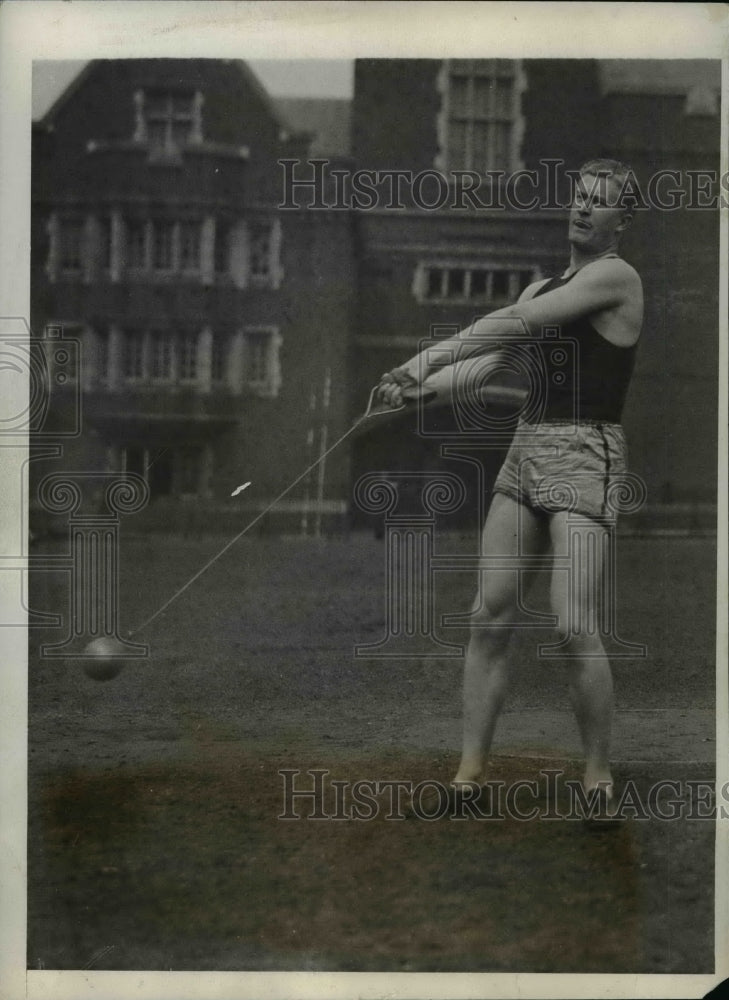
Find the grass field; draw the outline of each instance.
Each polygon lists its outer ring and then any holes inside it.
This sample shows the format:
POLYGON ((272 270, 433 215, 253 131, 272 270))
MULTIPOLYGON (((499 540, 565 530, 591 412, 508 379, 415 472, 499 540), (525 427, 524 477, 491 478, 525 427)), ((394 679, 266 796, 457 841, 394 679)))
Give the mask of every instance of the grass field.
MULTIPOLYGON (((243 539, 141 635, 152 654, 106 684, 90 681, 76 664, 39 658, 38 646, 61 635, 33 630, 30 638, 29 907, 28 967, 169 970, 335 970, 704 973, 713 971, 713 823, 705 819, 635 820, 598 834, 573 821, 454 820, 283 820, 283 769, 327 769, 329 781, 449 779, 458 757, 460 658, 382 660, 353 657, 354 645, 376 642, 384 633, 384 543, 358 533, 347 540, 243 539)), ((711 538, 621 539, 618 565, 620 634, 649 648, 647 658, 616 661, 616 779, 634 781, 643 798, 659 779, 681 782, 713 780, 715 544, 711 538)), ((530 632, 516 638, 514 688, 494 747, 492 774, 507 784, 555 767, 579 777, 579 744, 566 704, 566 681, 560 662, 538 662, 533 645, 549 634, 530 632)), ((218 536, 186 541, 171 536, 122 541, 122 626, 129 628, 148 617, 226 542, 218 536)), ((46 572, 31 581, 31 606, 46 611, 67 607, 64 575, 46 572)), ((438 611, 467 608, 475 582, 469 573, 452 573, 437 588, 438 611)), ((438 552, 466 552, 471 542, 455 534, 438 539, 438 552)), ((463 642, 466 633, 452 629, 444 638, 463 642)))

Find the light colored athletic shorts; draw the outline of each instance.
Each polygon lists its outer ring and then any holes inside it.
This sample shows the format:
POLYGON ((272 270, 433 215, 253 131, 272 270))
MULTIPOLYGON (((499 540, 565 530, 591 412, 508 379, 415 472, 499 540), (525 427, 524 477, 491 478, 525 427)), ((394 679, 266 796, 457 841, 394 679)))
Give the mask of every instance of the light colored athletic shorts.
POLYGON ((598 520, 615 520, 618 506, 611 500, 627 470, 627 450, 624 432, 620 424, 595 422, 547 422, 539 424, 520 422, 503 465, 494 484, 493 490, 535 510, 550 514, 560 511, 571 511, 598 520))

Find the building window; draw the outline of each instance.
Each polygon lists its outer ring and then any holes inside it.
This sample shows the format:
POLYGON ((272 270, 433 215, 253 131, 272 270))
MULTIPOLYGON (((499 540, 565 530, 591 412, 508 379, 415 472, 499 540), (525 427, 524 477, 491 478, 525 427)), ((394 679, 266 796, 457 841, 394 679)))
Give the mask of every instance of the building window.
POLYGON ((119 449, 121 470, 124 473, 134 473, 142 477, 148 484, 152 498, 172 494, 172 474, 173 450, 169 447, 156 448, 152 449, 135 445, 123 446, 119 449))
POLYGON ((213 334, 211 353, 211 380, 216 383, 220 383, 225 382, 228 359, 229 342, 227 336, 219 333, 213 334))
POLYGON ((508 299, 510 295, 511 285, 511 275, 508 271, 496 270, 491 273, 491 298, 496 299, 508 299))
POLYGON ((140 220, 127 220, 127 265, 130 269, 141 270, 147 270, 147 226, 145 222, 140 220))
POLYGON ((178 372, 180 381, 191 381, 195 380, 197 376, 198 360, 198 337, 196 333, 187 333, 180 335, 178 342, 178 372))
POLYGON ((124 337, 122 370, 125 379, 142 379, 145 374, 145 339, 142 331, 125 331, 124 337))
POLYGON ((249 225, 250 251, 250 273, 252 278, 268 279, 272 272, 272 247, 273 243, 272 236, 272 224, 267 222, 254 222, 249 225))
POLYGON ((483 174, 488 171, 513 169, 516 165, 516 128, 519 117, 519 79, 518 64, 513 60, 492 59, 488 60, 449 60, 445 62, 441 76, 442 106, 438 124, 443 165, 447 170, 472 170, 483 174))
POLYGON ((135 94, 136 114, 135 140, 146 143, 152 160, 177 160, 186 145, 200 141, 202 136, 201 117, 202 95, 191 91, 172 91, 157 89, 150 89, 135 94))
POLYGON ((514 302, 527 286, 537 279, 539 273, 531 267, 522 267, 507 269, 478 266, 446 265, 427 265, 416 268, 414 284, 414 295, 420 301, 473 302, 473 303, 514 302))
POLYGON ((158 217, 150 222, 133 219, 126 220, 126 264, 128 269, 136 271, 152 271, 164 274, 180 273, 188 275, 200 275, 202 268, 202 223, 198 220, 185 220, 178 222, 158 217))
POLYGON ((249 332, 247 336, 247 381, 252 385, 264 385, 267 381, 269 369, 269 357, 270 335, 262 332, 249 332))
POLYGON ((470 274, 470 286, 469 290, 472 298, 487 298, 488 294, 488 272, 480 269, 474 269, 470 274))
POLYGON ((85 225, 82 219, 61 219, 59 227, 59 262, 61 271, 67 274, 78 274, 82 271, 83 263, 85 225))
POLYGON ((127 330, 123 336, 122 365, 122 376, 128 380, 150 380, 154 382, 181 383, 188 383, 196 381, 199 375, 198 342, 198 334, 194 332, 178 334, 170 330, 153 330, 146 333, 138 330, 127 330))
POLYGON ((280 377, 279 356, 280 338, 276 330, 272 328, 258 328, 245 330, 245 358, 244 381, 252 388, 264 395, 275 396, 280 386, 280 377))
POLYGON ((188 272, 199 272, 201 256, 201 224, 197 221, 184 221, 179 224, 180 270, 188 272))
POLYGON ((283 275, 281 264, 281 225, 278 219, 270 220, 254 219, 246 223, 248 247, 248 275, 252 283, 274 288, 279 288, 283 275))
POLYGON ((427 286, 425 292, 425 297, 431 299, 445 297, 445 292, 447 277, 447 271, 443 268, 428 268, 425 273, 426 274, 427 286))
POLYGON ((151 334, 150 367, 150 375, 152 379, 169 381, 173 378, 172 361, 172 351, 173 343, 171 333, 163 331, 155 331, 151 334))
POLYGON ((173 222, 166 220, 155 220, 152 225, 152 263, 155 271, 171 272, 175 270, 175 226, 173 222))
POLYGON ((449 298, 460 299, 466 298, 468 294, 467 285, 467 278, 468 272, 461 268, 450 268, 445 274, 446 278, 445 287, 446 294, 449 298))

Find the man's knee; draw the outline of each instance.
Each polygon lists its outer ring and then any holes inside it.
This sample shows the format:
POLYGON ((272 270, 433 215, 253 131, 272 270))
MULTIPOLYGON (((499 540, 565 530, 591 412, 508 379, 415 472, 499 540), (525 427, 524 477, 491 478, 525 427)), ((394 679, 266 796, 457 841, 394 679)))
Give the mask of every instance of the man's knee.
POLYGON ((492 650, 505 647, 508 643, 513 631, 514 609, 506 604, 485 598, 477 597, 473 604, 470 622, 471 626, 471 641, 492 650))
POLYGON ((574 608, 567 610, 556 608, 552 608, 557 620, 555 628, 558 640, 561 644, 569 645, 574 652, 585 655, 600 655, 604 652, 598 622, 594 614, 579 608, 574 608))

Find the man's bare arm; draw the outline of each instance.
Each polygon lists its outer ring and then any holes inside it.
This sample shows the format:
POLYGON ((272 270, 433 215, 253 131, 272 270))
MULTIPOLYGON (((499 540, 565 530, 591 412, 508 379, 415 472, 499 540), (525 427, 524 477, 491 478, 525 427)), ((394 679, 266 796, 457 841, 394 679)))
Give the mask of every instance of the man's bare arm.
POLYGON ((622 305, 639 288, 639 279, 632 267, 618 257, 592 263, 581 269, 568 284, 535 297, 543 282, 535 283, 527 288, 517 303, 488 314, 454 336, 419 354, 391 373, 393 392, 383 391, 382 396, 395 406, 402 400, 396 387, 420 384, 433 371, 442 366, 494 351, 511 342, 538 335, 542 327, 563 325, 622 305))

